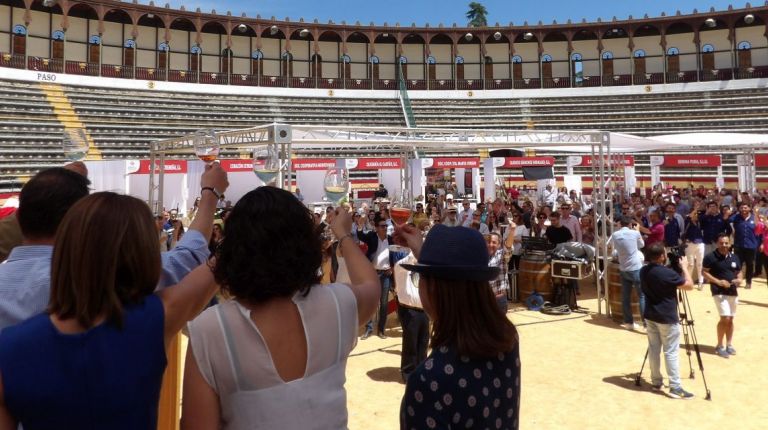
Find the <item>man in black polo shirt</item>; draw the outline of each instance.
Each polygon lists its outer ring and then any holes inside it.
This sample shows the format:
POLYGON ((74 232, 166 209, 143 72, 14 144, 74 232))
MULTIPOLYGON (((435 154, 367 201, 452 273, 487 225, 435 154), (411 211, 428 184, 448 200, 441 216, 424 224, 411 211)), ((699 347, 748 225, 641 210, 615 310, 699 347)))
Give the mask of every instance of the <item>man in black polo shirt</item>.
POLYGON ((562 243, 573 241, 573 237, 570 231, 567 227, 561 225, 561 215, 557 212, 552 212, 549 216, 549 218, 551 225, 546 229, 545 236, 549 242, 555 245, 562 243))
POLYGON ((710 283, 711 292, 718 309, 720 317, 717 327, 717 341, 716 354, 724 358, 737 354, 732 345, 734 329, 733 319, 735 315, 738 303, 737 290, 742 281, 741 264, 739 257, 730 252, 730 237, 724 234, 720 234, 717 239, 717 249, 704 257, 703 264, 703 271, 705 279, 710 283), (727 346, 723 347, 723 340, 725 336, 727 346))
POLYGON ((661 390, 663 381, 660 369, 660 354, 663 348, 666 369, 669 380, 669 397, 684 399, 691 399, 693 395, 683 389, 680 383, 678 355, 680 336, 681 331, 679 322, 676 293, 678 288, 690 291, 694 286, 686 264, 679 264, 682 268, 682 275, 663 265, 667 260, 663 242, 657 242, 646 247, 646 259, 650 262, 640 270, 641 287, 646 299, 645 311, 643 316, 647 324, 648 348, 648 356, 651 372, 652 386, 654 390, 661 390))

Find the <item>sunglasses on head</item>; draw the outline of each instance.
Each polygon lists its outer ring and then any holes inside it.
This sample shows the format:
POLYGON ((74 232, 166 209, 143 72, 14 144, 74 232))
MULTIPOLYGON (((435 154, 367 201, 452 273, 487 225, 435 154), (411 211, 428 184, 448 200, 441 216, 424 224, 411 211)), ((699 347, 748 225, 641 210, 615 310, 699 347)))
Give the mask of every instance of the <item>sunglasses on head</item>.
POLYGON ((386 228, 388 227, 387 224, 380 224, 376 226, 379 228, 386 228))

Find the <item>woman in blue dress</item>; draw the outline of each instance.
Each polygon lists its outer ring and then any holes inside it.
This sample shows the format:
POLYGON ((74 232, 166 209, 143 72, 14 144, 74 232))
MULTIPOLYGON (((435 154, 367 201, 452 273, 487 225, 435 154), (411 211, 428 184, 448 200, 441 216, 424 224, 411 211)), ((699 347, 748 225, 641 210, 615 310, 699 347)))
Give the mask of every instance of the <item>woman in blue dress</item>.
POLYGON ((476 230, 460 227, 447 227, 439 225, 433 228, 422 245, 420 235, 410 227, 399 229, 398 236, 406 240, 418 259, 418 264, 402 265, 408 270, 419 273, 419 294, 425 310, 433 322, 430 343, 432 351, 425 361, 409 376, 401 407, 401 429, 457 429, 471 428, 518 429, 520 389, 520 365, 517 333, 514 326, 499 309, 488 281, 498 276, 498 267, 488 267, 488 254, 483 237, 476 230))
POLYGON ((161 261, 154 218, 145 202, 132 197, 105 192, 93 194, 80 200, 68 211, 57 230, 51 266, 51 296, 48 311, 4 330, 0 336, 0 429, 16 429, 19 423, 26 430, 59 429, 155 429, 157 425, 158 402, 163 373, 166 366, 166 348, 185 323, 198 314, 211 299, 217 289, 211 269, 206 263, 192 271, 177 285, 155 292, 161 274, 161 261))

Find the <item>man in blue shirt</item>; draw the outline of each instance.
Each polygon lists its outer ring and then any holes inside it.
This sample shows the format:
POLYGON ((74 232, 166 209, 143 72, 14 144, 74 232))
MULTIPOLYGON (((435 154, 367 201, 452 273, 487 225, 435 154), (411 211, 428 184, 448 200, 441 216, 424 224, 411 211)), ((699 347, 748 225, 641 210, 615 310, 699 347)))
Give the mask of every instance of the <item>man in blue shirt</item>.
POLYGON ((628 216, 623 216, 620 221, 621 228, 612 234, 608 241, 609 246, 613 245, 614 253, 618 258, 622 289, 622 301, 623 327, 630 330, 638 328, 634 322, 631 307, 631 293, 634 288, 638 296, 641 315, 645 312, 645 297, 640 286, 640 272, 644 259, 641 250, 644 246, 644 241, 634 221, 628 216), (629 227, 635 224, 633 228, 629 227))
POLYGON ((703 263, 705 276, 711 287, 711 292, 718 309, 720 317, 717 327, 717 340, 716 355, 726 358, 737 353, 732 345, 734 329, 733 319, 738 305, 738 295, 737 290, 742 280, 741 269, 741 263, 739 257, 730 252, 730 238, 726 235, 719 235, 717 249, 712 253, 706 256, 703 263), (726 346, 722 345, 724 337, 726 341, 726 346))
POLYGON ((700 216, 700 224, 702 231, 703 239, 705 246, 704 255, 708 255, 715 250, 716 247, 717 237, 722 233, 730 234, 731 230, 726 217, 725 219, 716 201, 709 201, 706 206, 706 212, 700 216))
POLYGON ((745 268, 746 288, 750 289, 754 271, 755 254, 760 244, 758 237, 755 233, 756 222, 750 205, 743 201, 739 206, 739 213, 733 215, 728 218, 728 222, 733 226, 734 236, 733 244, 735 253, 745 268))
POLYGON ((664 234, 664 242, 667 247, 674 247, 679 246, 684 226, 684 220, 680 215, 676 213, 676 207, 674 203, 667 203, 665 207, 664 234))
MULTIPOLYGON (((67 168, 55 168, 40 171, 21 189, 19 209, 16 214, 24 239, 22 245, 15 247, 4 264, 0 265, 0 330, 20 322, 45 311, 49 301, 51 264, 52 253, 56 230, 68 209, 80 199, 88 195, 89 180, 82 174, 67 168)), ((198 212, 188 231, 173 250, 162 254, 162 271, 158 288, 176 284, 190 271, 206 261, 209 255, 208 244, 212 229, 214 212, 219 193, 228 187, 227 174, 218 164, 207 166, 201 180, 202 193, 198 212)))
POLYGON ((680 382, 678 356, 680 336, 680 327, 677 306, 677 289, 689 290, 693 289, 693 283, 685 264, 680 264, 682 271, 682 275, 663 265, 667 262, 665 249, 662 243, 658 242, 646 247, 646 254, 649 264, 641 269, 640 276, 643 291, 646 296, 646 307, 643 315, 647 323, 648 351, 648 358, 651 372, 652 386, 654 390, 661 390, 663 381, 660 369, 660 354, 663 350, 666 368, 669 380, 669 396, 674 398, 687 399, 694 398, 692 394, 683 389, 680 382))

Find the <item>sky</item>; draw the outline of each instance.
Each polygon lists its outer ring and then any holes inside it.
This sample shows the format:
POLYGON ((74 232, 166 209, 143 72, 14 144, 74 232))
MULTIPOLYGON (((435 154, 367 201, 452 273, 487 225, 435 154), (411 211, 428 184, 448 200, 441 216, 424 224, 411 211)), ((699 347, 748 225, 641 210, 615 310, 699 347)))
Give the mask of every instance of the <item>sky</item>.
MULTIPOLYGON (((466 24, 465 14, 468 9, 469 0, 259 0, 245 1, 223 0, 155 0, 155 4, 162 5, 168 2, 175 8, 184 5, 187 10, 194 10, 199 6, 205 13, 214 9, 223 16, 229 9, 235 17, 244 12, 253 19, 258 14, 267 19, 274 16, 280 21, 288 17, 295 21, 302 17, 309 23, 316 18, 322 23, 327 23, 329 19, 337 23, 344 21, 351 25, 358 21, 364 25, 374 22, 377 26, 386 23, 392 25, 396 22, 408 27, 414 21, 418 27, 428 23, 435 28, 440 22, 449 28, 454 22, 461 26, 466 24)), ((646 13, 651 17, 660 16, 662 12, 673 16, 678 8, 682 14, 689 14, 695 9, 704 12, 713 7, 717 10, 726 10, 730 2, 721 0, 698 1, 694 0, 651 0, 637 1, 615 0, 544 0, 532 1, 498 0, 480 0, 487 9, 489 26, 498 22, 503 26, 512 22, 516 25, 522 25, 524 21, 534 25, 540 20, 545 24, 551 24, 553 20, 564 24, 569 18, 574 22, 581 22, 583 17, 589 22, 595 22, 599 16, 604 21, 610 21, 614 15, 619 19, 626 19, 630 14, 635 18, 642 18, 646 13)), ((743 8, 746 3, 736 3, 733 8, 743 8)), ((753 0, 753 4, 758 5, 762 0, 753 0)), ((140 0, 142 4, 149 0, 140 0)))

